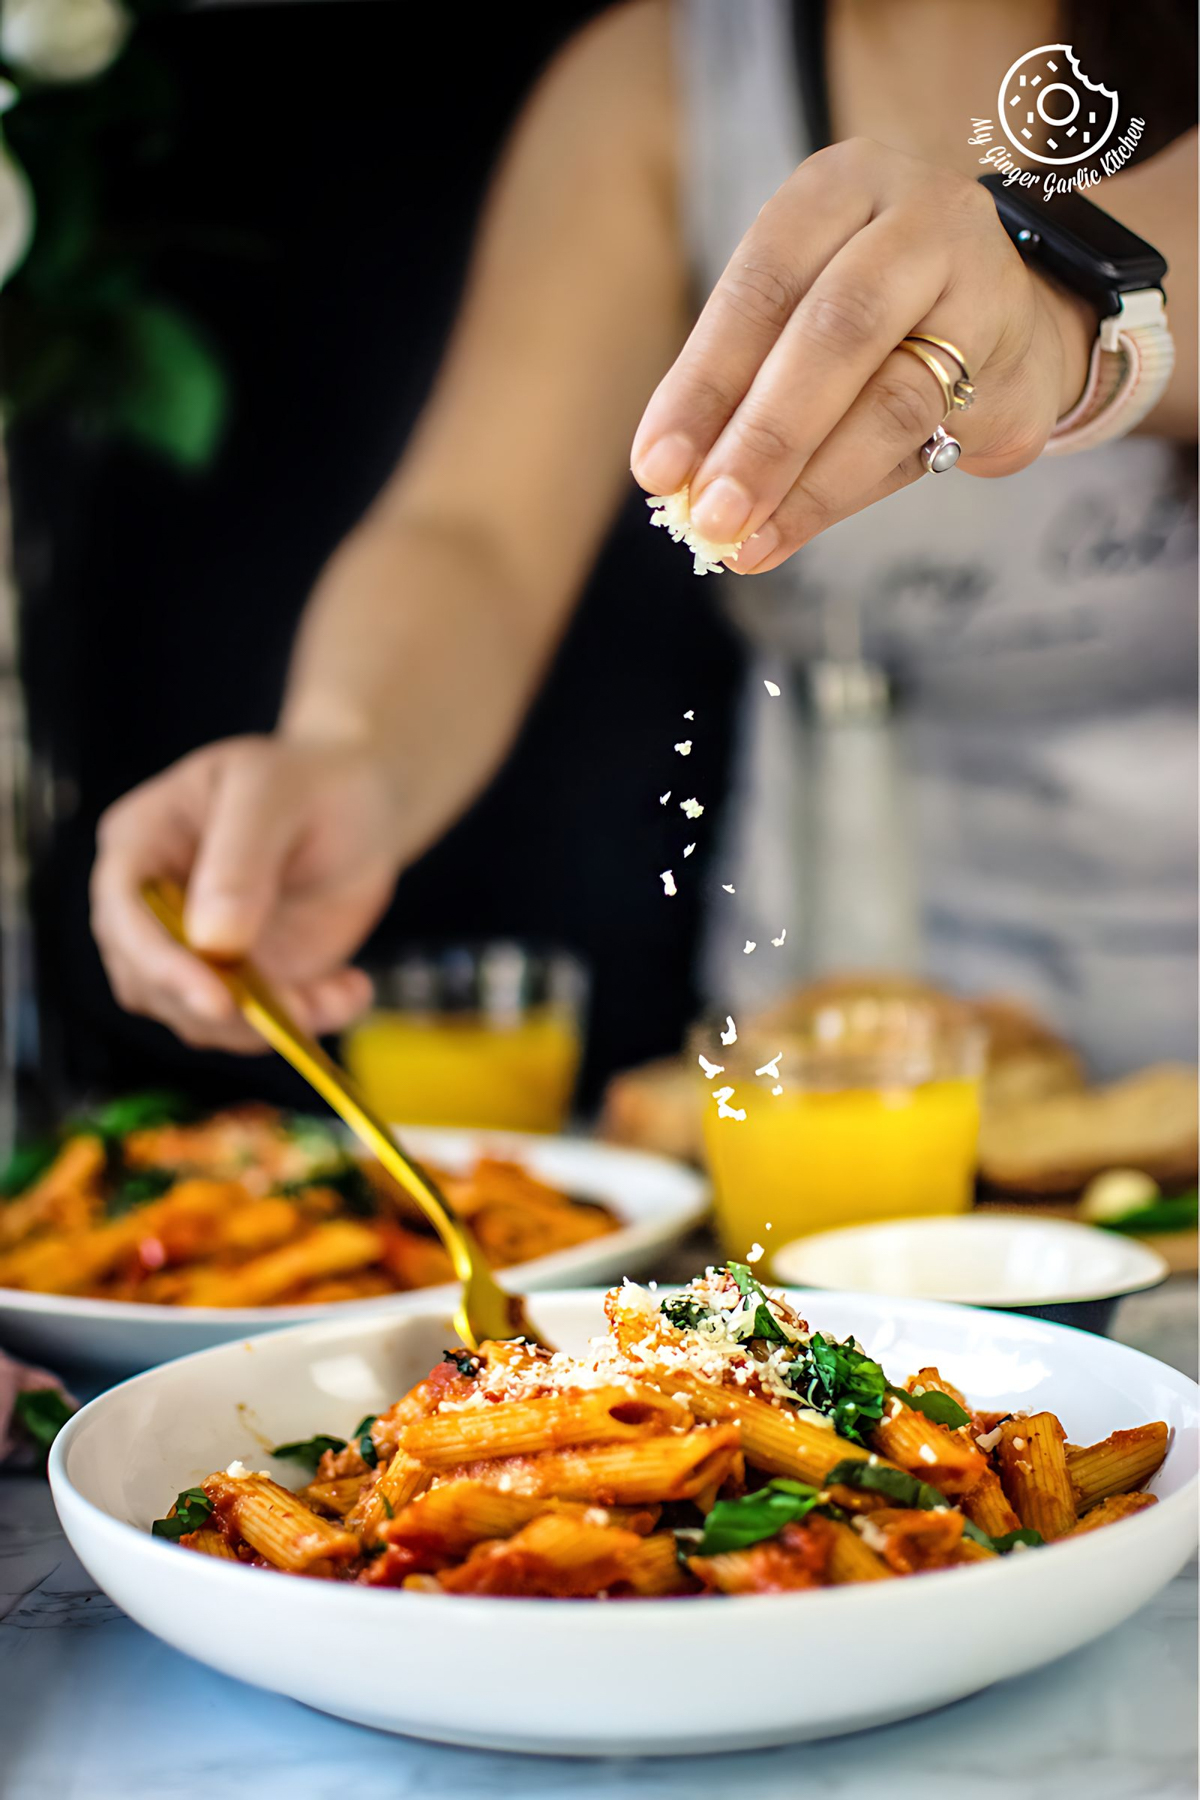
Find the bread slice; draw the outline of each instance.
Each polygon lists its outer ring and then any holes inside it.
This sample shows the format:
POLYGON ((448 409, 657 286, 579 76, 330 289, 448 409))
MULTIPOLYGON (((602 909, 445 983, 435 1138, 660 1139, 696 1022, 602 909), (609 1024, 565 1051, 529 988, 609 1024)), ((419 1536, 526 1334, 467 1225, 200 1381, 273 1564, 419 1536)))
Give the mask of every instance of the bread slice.
POLYGON ((1165 1186, 1195 1179, 1198 1147, 1197 1070, 1186 1065, 1160 1064, 1103 1087, 988 1107, 981 1130, 979 1159, 981 1176, 990 1184, 1013 1191, 1048 1194, 1073 1192, 1105 1169, 1117 1167, 1140 1169, 1165 1186))

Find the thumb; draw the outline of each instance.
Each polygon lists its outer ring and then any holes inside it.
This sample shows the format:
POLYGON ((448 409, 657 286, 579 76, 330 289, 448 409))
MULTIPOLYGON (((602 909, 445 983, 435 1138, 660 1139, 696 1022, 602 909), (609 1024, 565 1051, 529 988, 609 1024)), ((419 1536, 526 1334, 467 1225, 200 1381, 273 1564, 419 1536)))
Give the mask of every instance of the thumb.
POLYGON ((207 820, 195 858, 187 895, 186 926, 189 940, 196 948, 220 955, 238 956, 250 953, 278 899, 284 863, 292 848, 299 824, 294 796, 279 779, 272 756, 256 751, 242 751, 228 761, 217 776, 207 820))

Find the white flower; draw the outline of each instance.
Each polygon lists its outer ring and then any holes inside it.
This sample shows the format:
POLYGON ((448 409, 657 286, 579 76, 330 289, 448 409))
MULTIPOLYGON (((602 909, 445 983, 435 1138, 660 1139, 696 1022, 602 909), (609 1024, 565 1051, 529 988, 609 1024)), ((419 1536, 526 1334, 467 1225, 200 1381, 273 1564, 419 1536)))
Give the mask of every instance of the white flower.
POLYGON ((121 51, 133 21, 119 0, 4 0, 0 17, 0 55, 19 69, 48 82, 71 82, 88 80, 105 70, 121 51))
POLYGON ((0 288, 23 262, 32 240, 34 225, 34 207, 29 183, 20 165, 8 152, 0 139, 0 288))

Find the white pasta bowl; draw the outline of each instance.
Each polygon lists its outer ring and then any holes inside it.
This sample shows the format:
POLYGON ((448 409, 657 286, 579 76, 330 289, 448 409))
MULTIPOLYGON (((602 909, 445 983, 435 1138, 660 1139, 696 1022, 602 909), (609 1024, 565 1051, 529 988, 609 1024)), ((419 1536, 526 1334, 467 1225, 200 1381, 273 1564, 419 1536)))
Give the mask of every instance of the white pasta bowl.
MULTIPOLYGON (((696 1170, 659 1156, 587 1139, 485 1130, 397 1126, 404 1145, 419 1157, 449 1169, 466 1169, 481 1152, 511 1157, 540 1179, 571 1194, 609 1204, 621 1218, 618 1230, 502 1271, 499 1280, 519 1292, 606 1281, 639 1272, 701 1219, 708 1206, 709 1182, 696 1170)), ((304 1306, 184 1307, 31 1292, 0 1287, 0 1344, 56 1366, 68 1362, 122 1377, 217 1344, 335 1314, 358 1315, 393 1314, 412 1305, 444 1304, 451 1289, 405 1291, 367 1299, 304 1306)))
MULTIPOLYGON (((1148 1420, 1165 1419, 1173 1430, 1167 1460, 1152 1484, 1160 1503, 1110 1527, 992 1562, 907 1579, 781 1595, 600 1601, 451 1597, 301 1579, 203 1557, 148 1535, 177 1492, 236 1457, 296 1485, 295 1468, 269 1463, 263 1447, 323 1430, 346 1435, 362 1414, 381 1410, 425 1373, 452 1338, 447 1313, 436 1308, 389 1317, 340 1317, 205 1351, 133 1379, 89 1404, 59 1434, 49 1461, 54 1500, 73 1548, 97 1582, 133 1619, 168 1643, 223 1673, 372 1727, 468 1746, 557 1754, 620 1755, 736 1750, 842 1733, 918 1714, 1049 1662, 1118 1625, 1154 1596, 1185 1563, 1195 1543, 1200 1392, 1183 1375, 1127 1347, 1042 1321, 929 1302, 832 1292, 803 1298, 819 1328, 857 1336, 895 1379, 934 1363, 984 1410, 1012 1406, 1058 1412, 1072 1442, 1087 1443, 1148 1420)), ((535 1319, 565 1349, 579 1349, 603 1324, 598 1292, 542 1294, 535 1319)))

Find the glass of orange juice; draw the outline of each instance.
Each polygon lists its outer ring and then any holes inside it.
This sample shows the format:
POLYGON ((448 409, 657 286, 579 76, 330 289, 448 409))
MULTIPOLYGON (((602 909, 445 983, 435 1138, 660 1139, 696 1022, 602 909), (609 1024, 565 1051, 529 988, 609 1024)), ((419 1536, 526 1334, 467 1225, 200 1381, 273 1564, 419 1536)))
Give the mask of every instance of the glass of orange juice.
POLYGON ((391 967, 371 969, 377 991, 375 1007, 343 1037, 342 1050, 348 1067, 377 1109, 391 1120, 416 1124, 483 1127, 551 1133, 561 1130, 569 1114, 579 1062, 587 983, 583 968, 569 953, 498 942, 406 951, 391 967))
POLYGON ((769 1262, 771 1249, 799 1235, 855 1223, 966 1210, 972 1199, 985 1036, 969 1012, 949 999, 849 988, 815 996, 791 1012, 785 1026, 750 1029, 726 1045, 718 1028, 698 1028, 691 1049, 706 1087, 705 1142, 713 1183, 718 1230, 727 1254, 743 1259, 758 1243, 769 1262))

